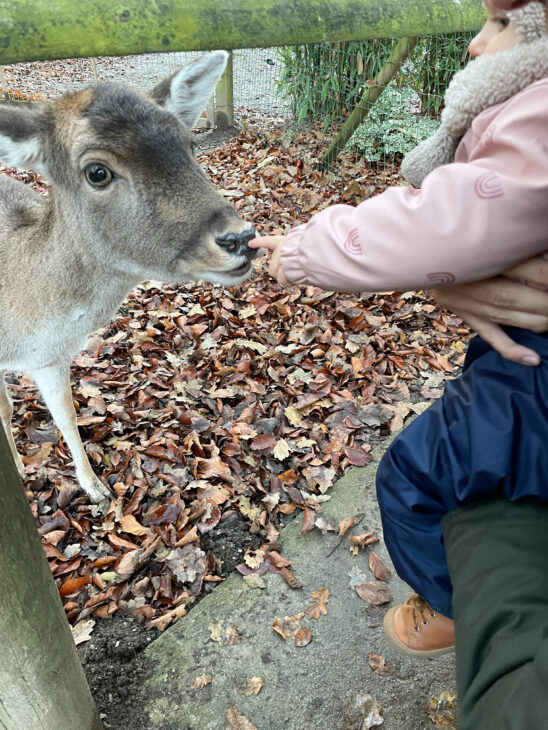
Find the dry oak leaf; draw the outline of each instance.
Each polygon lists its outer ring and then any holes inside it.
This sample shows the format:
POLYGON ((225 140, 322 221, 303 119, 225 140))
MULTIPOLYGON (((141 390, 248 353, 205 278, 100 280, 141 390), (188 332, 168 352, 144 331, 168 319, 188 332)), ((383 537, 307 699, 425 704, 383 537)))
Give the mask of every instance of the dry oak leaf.
POLYGON ((248 677, 246 687, 237 691, 246 696, 250 696, 258 694, 264 685, 264 679, 261 677, 248 677))
POLYGON ((372 532, 368 532, 358 536, 353 535, 349 536, 349 540, 355 545, 361 548, 363 548, 371 544, 379 542, 379 539, 376 533, 372 532))
POLYGON ((307 482, 307 486, 311 489, 315 489, 317 487, 321 494, 325 494, 332 485, 336 475, 336 470, 321 466, 312 466, 303 469, 303 474, 307 482))
POLYGON ((383 718, 380 713, 381 711, 381 705, 368 694, 355 696, 353 700, 347 703, 344 708, 343 718, 340 730, 369 730, 373 727, 383 725, 383 718))
POLYGON ((261 576, 257 574, 252 574, 248 575, 244 575, 243 579, 250 588, 255 589, 266 589, 267 585, 265 580, 261 576))
POLYGON ((212 682, 212 676, 208 674, 204 673, 203 674, 195 678, 190 688, 193 690, 200 689, 204 687, 212 682))
POLYGON ((391 602, 393 597, 387 585, 382 582, 367 582, 365 583, 354 586, 356 592, 361 599, 367 602, 372 606, 380 605, 391 602))
POLYGON ((244 556, 244 562, 252 569, 257 569, 261 566, 264 561, 265 555, 265 551, 260 549, 256 550, 247 552, 244 556))
POLYGON ((391 673, 391 667, 381 655, 375 654, 369 654, 368 657, 369 664, 372 670, 377 674, 381 676, 389 676, 391 673))
POLYGON ((439 697, 434 696, 430 700, 427 706, 427 711, 431 720, 439 730, 456 730, 457 710, 457 697, 447 691, 443 691, 439 697))
POLYGON ((308 607, 306 614, 309 619, 317 620, 322 616, 327 614, 328 612, 326 607, 329 600, 329 590, 326 588, 321 588, 311 594, 309 601, 312 605, 309 609, 308 607))
POLYGON ((242 639, 237 630, 234 626, 225 626, 223 621, 222 621, 209 625, 210 633, 210 639, 218 643, 222 646, 232 646, 241 643, 242 639))
POLYGON ((388 581, 391 576, 391 571, 377 555, 373 552, 371 552, 369 558, 369 568, 372 573, 374 577, 381 581, 388 581))
POLYGON ((181 548, 177 548, 170 551, 165 561, 167 566, 180 584, 193 584, 197 579, 201 581, 206 570, 207 566, 206 556, 204 552, 194 544, 190 544, 181 548))
POLYGON ((228 708, 226 714, 226 720, 224 730, 257 730, 257 728, 243 715, 233 708, 228 708))
POLYGON ((78 645, 91 639, 91 635, 96 622, 91 619, 78 622, 75 626, 74 625, 71 629, 72 634, 75 645, 78 645))
POLYGON ((302 420, 301 414, 292 406, 285 407, 284 413, 287 419, 292 426, 299 426, 302 420))
POLYGON ((281 439, 277 441, 277 442, 273 450, 273 457, 280 461, 286 459, 289 455, 291 450, 288 443, 285 439, 281 439))
POLYGON ((301 619, 306 615, 302 612, 293 616, 275 619, 272 624, 272 628, 281 635, 284 640, 288 638, 294 639, 301 628, 300 623, 301 619))

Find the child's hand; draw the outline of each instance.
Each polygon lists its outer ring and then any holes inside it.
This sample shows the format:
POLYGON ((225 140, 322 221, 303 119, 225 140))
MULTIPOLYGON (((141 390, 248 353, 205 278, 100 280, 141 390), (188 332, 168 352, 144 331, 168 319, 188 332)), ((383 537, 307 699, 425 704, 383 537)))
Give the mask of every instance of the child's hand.
POLYGON ((270 275, 277 280, 280 285, 285 286, 289 286, 290 284, 283 272, 280 261, 281 251, 285 237, 281 235, 276 236, 260 237, 255 239, 248 244, 250 248, 265 248, 272 251, 272 256, 270 261, 268 270, 270 275))

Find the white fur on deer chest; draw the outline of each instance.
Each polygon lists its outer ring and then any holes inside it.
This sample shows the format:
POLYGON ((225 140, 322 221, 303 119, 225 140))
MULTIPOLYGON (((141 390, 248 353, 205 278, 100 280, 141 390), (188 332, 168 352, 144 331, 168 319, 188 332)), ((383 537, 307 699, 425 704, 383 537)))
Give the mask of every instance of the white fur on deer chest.
POLYGON ((27 321, 24 332, 13 333, 13 347, 10 347, 10 334, 0 346, 0 369, 23 371, 31 371, 46 367, 56 362, 70 362, 75 355, 83 349, 90 334, 108 321, 116 310, 117 303, 113 308, 109 301, 109 306, 86 307, 78 306, 71 310, 57 313, 41 318, 32 325, 27 321))

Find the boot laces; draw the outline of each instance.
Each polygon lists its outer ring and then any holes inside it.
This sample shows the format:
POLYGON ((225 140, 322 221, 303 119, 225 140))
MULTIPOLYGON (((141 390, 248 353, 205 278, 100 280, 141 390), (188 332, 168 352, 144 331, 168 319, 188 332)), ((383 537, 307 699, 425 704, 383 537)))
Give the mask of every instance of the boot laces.
POLYGON ((410 608, 412 612, 413 622, 415 631, 420 631, 420 625, 425 626, 429 624, 428 618, 435 618, 436 614, 428 603, 422 598, 418 594, 414 594, 407 599, 404 604, 410 608))

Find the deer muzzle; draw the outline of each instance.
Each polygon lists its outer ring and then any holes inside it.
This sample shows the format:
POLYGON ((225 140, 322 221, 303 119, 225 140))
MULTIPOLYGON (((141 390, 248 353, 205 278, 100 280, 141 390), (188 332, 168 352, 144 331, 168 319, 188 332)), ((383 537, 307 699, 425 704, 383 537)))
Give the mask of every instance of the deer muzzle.
POLYGON ((253 226, 239 233, 232 232, 214 237, 216 242, 224 251, 235 256, 245 256, 248 261, 254 258, 257 254, 257 250, 249 248, 248 243, 256 237, 256 232, 253 226))

